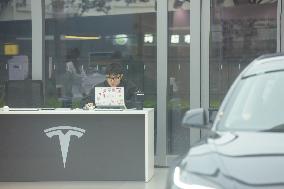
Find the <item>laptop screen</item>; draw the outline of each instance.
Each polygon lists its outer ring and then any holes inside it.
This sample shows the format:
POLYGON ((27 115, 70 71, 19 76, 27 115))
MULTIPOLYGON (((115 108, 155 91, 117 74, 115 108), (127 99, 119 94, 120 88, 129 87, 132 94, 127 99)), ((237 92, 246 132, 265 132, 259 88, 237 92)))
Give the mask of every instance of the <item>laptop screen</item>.
POLYGON ((95 99, 96 107, 101 108, 108 108, 116 107, 125 108, 124 93, 124 87, 95 87, 95 99))

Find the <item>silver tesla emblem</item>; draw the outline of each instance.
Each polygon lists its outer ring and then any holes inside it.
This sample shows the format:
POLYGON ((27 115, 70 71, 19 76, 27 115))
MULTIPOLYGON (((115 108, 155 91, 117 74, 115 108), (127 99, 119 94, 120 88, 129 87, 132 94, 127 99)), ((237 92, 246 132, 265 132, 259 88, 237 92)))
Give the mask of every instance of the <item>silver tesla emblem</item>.
POLYGON ((50 138, 51 138, 54 136, 58 136, 59 138, 60 145, 61 149, 63 163, 65 168, 66 161, 68 153, 69 145, 71 136, 77 136, 78 138, 82 137, 85 132, 85 130, 80 128, 68 126, 56 126, 58 127, 54 127, 47 129, 44 130, 45 134, 50 138), (64 131, 66 132, 63 132, 64 131))

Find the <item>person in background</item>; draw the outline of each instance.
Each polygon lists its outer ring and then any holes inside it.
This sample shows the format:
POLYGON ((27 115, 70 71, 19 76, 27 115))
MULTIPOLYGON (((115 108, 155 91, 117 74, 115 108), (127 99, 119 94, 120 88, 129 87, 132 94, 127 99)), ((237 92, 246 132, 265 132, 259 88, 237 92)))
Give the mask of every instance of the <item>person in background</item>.
POLYGON ((84 100, 84 104, 90 103, 94 103, 95 95, 95 87, 124 87, 125 103, 127 108, 132 108, 134 105, 135 92, 137 91, 137 88, 133 82, 127 80, 124 75, 123 68, 120 64, 116 63, 112 63, 107 66, 106 71, 106 77, 105 81, 94 86, 91 90, 89 94, 84 100))
POLYGON ((66 67, 66 79, 67 81, 65 86, 66 88, 66 95, 67 97, 76 98, 80 98, 85 95, 82 86, 82 80, 86 75, 85 70, 84 72, 83 65, 78 61, 79 55, 80 57, 80 52, 78 48, 73 48, 68 51, 66 57, 66 63, 65 61, 66 67))
POLYGON ((78 48, 72 48, 74 49, 70 49, 67 53, 66 58, 66 71, 76 74, 81 74, 79 73, 83 72, 82 66, 78 60, 79 56, 80 56, 80 52, 78 48))

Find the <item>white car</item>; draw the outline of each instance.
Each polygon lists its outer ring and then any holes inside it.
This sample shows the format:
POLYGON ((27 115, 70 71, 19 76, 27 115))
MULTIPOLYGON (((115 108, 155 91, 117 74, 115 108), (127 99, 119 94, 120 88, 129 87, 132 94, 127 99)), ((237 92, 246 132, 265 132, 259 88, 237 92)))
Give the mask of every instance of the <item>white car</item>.
POLYGON ((169 181, 167 187, 170 189, 212 189, 216 188, 229 189, 271 189, 284 189, 284 54, 274 54, 262 56, 256 59, 243 70, 229 90, 218 112, 212 127, 208 123, 208 112, 202 108, 188 111, 185 115, 183 121, 184 125, 196 128, 209 128, 210 132, 209 136, 198 144, 190 149, 186 156, 181 159, 178 164, 174 166, 169 176, 169 181))

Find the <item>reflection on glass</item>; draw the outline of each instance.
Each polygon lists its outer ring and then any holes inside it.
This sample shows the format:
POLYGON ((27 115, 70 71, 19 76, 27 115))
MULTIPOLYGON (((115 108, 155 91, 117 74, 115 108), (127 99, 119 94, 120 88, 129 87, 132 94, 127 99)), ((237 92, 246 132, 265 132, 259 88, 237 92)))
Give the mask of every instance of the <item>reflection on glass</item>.
POLYGON ((223 1, 213 0, 211 11, 211 30, 210 53, 210 107, 215 108, 219 107, 221 101, 237 75, 242 71, 245 66, 255 58, 263 54, 276 52, 277 38, 277 0, 269 1, 246 1, 236 0, 232 1, 227 0, 223 1))
POLYGON ((81 0, 72 1, 66 0, 45 0, 46 8, 45 6, 46 52, 46 76, 48 76, 46 87, 46 106, 55 107, 80 107, 82 98, 89 94, 90 90, 97 84, 105 80, 105 70, 107 65, 114 62, 122 63, 125 72, 125 76, 134 83, 139 89, 145 93, 144 107, 156 107, 156 71, 156 13, 154 0, 144 1, 109 0, 99 4, 89 4, 81 0), (76 57, 74 52, 72 53, 75 48, 78 53, 76 57))
POLYGON ((4 105, 8 105, 12 107, 17 107, 22 106, 31 107, 36 104, 36 99, 41 96, 41 92, 29 93, 31 77, 31 68, 32 70, 31 62, 32 58, 31 21, 31 6, 30 1, 14 0, 8 1, 0 1, 0 40, 1 44, 0 51, 0 108, 4 105), (10 88, 18 79, 21 84, 19 85, 15 85, 11 91, 10 88), (30 98, 31 94, 34 95, 34 98, 30 98))
MULTIPOLYGON (((231 97, 224 109, 225 114, 221 118, 218 123, 219 129, 228 130, 248 130, 253 131, 266 130, 271 128, 275 126, 280 126, 280 124, 283 129, 283 116, 282 112, 284 100, 283 96, 284 92, 283 87, 284 75, 283 71, 277 70, 276 72, 272 72, 264 74, 260 74, 243 79, 239 83, 231 96, 231 97), (240 103, 243 106, 239 106, 240 103)), ((273 60, 273 63, 277 63, 277 60, 273 60)))
POLYGON ((45 0, 46 30, 46 53, 48 71, 47 75, 49 84, 47 90, 47 106, 69 106, 76 107, 80 106, 81 99, 88 94, 93 86, 105 80, 105 67, 112 62, 117 62, 122 64, 125 70, 127 78, 135 83, 139 88, 145 92, 145 107, 155 107, 156 103, 156 46, 155 42, 156 34, 156 22, 155 3, 153 0, 132 2, 122 0, 120 1, 107 1, 101 4, 89 4, 84 1, 79 0, 73 1, 63 0, 57 1, 45 0))
POLYGON ((168 103, 167 116, 168 126, 167 131, 168 135, 167 152, 169 154, 179 154, 183 153, 187 151, 189 147, 189 129, 181 127, 181 120, 183 115, 185 111, 189 109, 190 88, 189 84, 190 48, 190 36, 189 19, 190 21, 189 12, 189 1, 173 1, 169 0, 168 3, 169 9, 168 16, 169 20, 168 25, 169 29, 168 34, 169 43, 168 50, 168 103))

